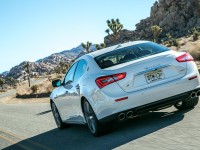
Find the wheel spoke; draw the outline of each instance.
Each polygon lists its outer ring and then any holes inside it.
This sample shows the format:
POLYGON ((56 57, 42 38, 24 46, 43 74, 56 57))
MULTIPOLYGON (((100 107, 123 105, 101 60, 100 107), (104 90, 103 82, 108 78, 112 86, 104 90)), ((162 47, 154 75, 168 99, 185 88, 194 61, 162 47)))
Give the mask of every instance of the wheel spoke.
POLYGON ((52 109, 53 107, 52 111, 53 109, 53 113, 57 126, 61 126, 60 125, 59 115, 55 105, 54 103, 52 109))
POLYGON ((87 117, 91 115, 90 114, 88 108, 87 102, 85 102, 84 105, 84 111, 87 116, 87 117))
POLYGON ((86 111, 89 116, 91 115, 90 108, 89 104, 86 102, 86 111))
POLYGON ((94 133, 96 129, 95 126, 95 121, 93 117, 90 117, 90 121, 91 127, 93 131, 94 133))
POLYGON ((90 106, 88 102, 85 102, 84 104, 84 108, 85 118, 89 128, 90 128, 91 132, 93 132, 93 134, 96 130, 95 120, 90 106))

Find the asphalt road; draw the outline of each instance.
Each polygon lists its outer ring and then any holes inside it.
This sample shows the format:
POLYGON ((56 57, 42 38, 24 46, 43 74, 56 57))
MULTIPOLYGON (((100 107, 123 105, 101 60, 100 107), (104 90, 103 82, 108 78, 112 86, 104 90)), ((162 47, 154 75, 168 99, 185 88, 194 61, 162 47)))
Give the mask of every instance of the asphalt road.
POLYGON ((92 136, 86 126, 74 125, 67 129, 61 130, 57 129, 48 103, 24 104, 0 104, 0 149, 11 150, 25 149, 26 150, 40 150, 44 149, 51 150, 51 149, 58 150, 74 150, 78 149, 85 150, 92 149, 92 150, 122 149, 139 150, 137 149, 147 150, 167 150, 165 149, 175 150, 179 149, 184 150, 200 150, 200 105, 191 110, 180 112, 173 108, 166 109, 159 112, 154 112, 148 115, 121 123, 115 124, 113 128, 113 132, 104 136, 96 138, 92 136))
POLYGON ((3 93, 0 94, 0 100, 5 97, 6 97, 16 94, 16 90, 14 89, 11 90, 7 92, 3 93))

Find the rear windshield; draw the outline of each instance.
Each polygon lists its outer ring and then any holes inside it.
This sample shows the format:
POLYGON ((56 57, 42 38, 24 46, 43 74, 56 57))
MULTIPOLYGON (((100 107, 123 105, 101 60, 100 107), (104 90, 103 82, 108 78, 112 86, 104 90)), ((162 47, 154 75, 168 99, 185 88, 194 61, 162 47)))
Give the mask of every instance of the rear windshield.
POLYGON ((95 57, 95 60, 101 69, 102 69, 114 66, 120 64, 135 60, 152 55, 166 51, 170 50, 169 49, 165 47, 151 42, 146 42, 148 43, 144 43, 131 46, 115 50, 111 51, 112 52, 105 53, 99 56, 95 57))

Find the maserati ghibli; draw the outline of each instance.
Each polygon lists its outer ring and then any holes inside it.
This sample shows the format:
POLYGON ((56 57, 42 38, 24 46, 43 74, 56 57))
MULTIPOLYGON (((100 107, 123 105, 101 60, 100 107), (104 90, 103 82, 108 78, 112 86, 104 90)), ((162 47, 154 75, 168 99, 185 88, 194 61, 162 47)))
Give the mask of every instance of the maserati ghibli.
POLYGON ((189 53, 172 51, 168 48, 152 42, 146 41, 136 41, 123 44, 120 44, 86 54, 75 61, 68 70, 63 80, 54 80, 52 84, 55 88, 50 96, 52 112, 58 128, 63 128, 68 127, 72 124, 86 124, 93 135, 98 136, 106 133, 110 131, 114 122, 124 121, 141 115, 147 112, 161 110, 173 106, 179 110, 189 109, 197 105, 200 92, 200 82, 199 73, 193 58, 189 53))

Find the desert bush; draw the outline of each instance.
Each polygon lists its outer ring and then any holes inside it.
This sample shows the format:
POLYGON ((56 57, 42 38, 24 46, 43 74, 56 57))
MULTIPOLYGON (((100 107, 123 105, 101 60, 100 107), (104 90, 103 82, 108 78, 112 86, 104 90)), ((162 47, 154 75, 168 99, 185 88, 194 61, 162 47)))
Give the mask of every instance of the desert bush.
POLYGON ((31 88, 31 90, 34 92, 32 93, 37 93, 38 89, 39 89, 38 85, 33 85, 31 88))
POLYGON ((166 35, 168 39, 167 43, 167 47, 175 46, 178 47, 180 46, 178 39, 173 38, 171 35, 172 34, 167 33, 169 34, 166 34, 166 35))
POLYGON ((192 39, 193 41, 197 41, 200 34, 200 32, 196 29, 199 29, 195 27, 193 28, 187 32, 190 32, 188 33, 192 35, 192 39))
POLYGON ((193 27, 192 33, 193 41, 199 40, 198 39, 198 37, 200 34, 195 27, 194 29, 193 27))
POLYGON ((200 42, 196 44, 190 49, 192 50, 189 50, 189 53, 192 55, 195 60, 200 61, 200 42))
POLYGON ((199 33, 198 32, 194 32, 193 35, 193 41, 199 40, 198 39, 199 33))

